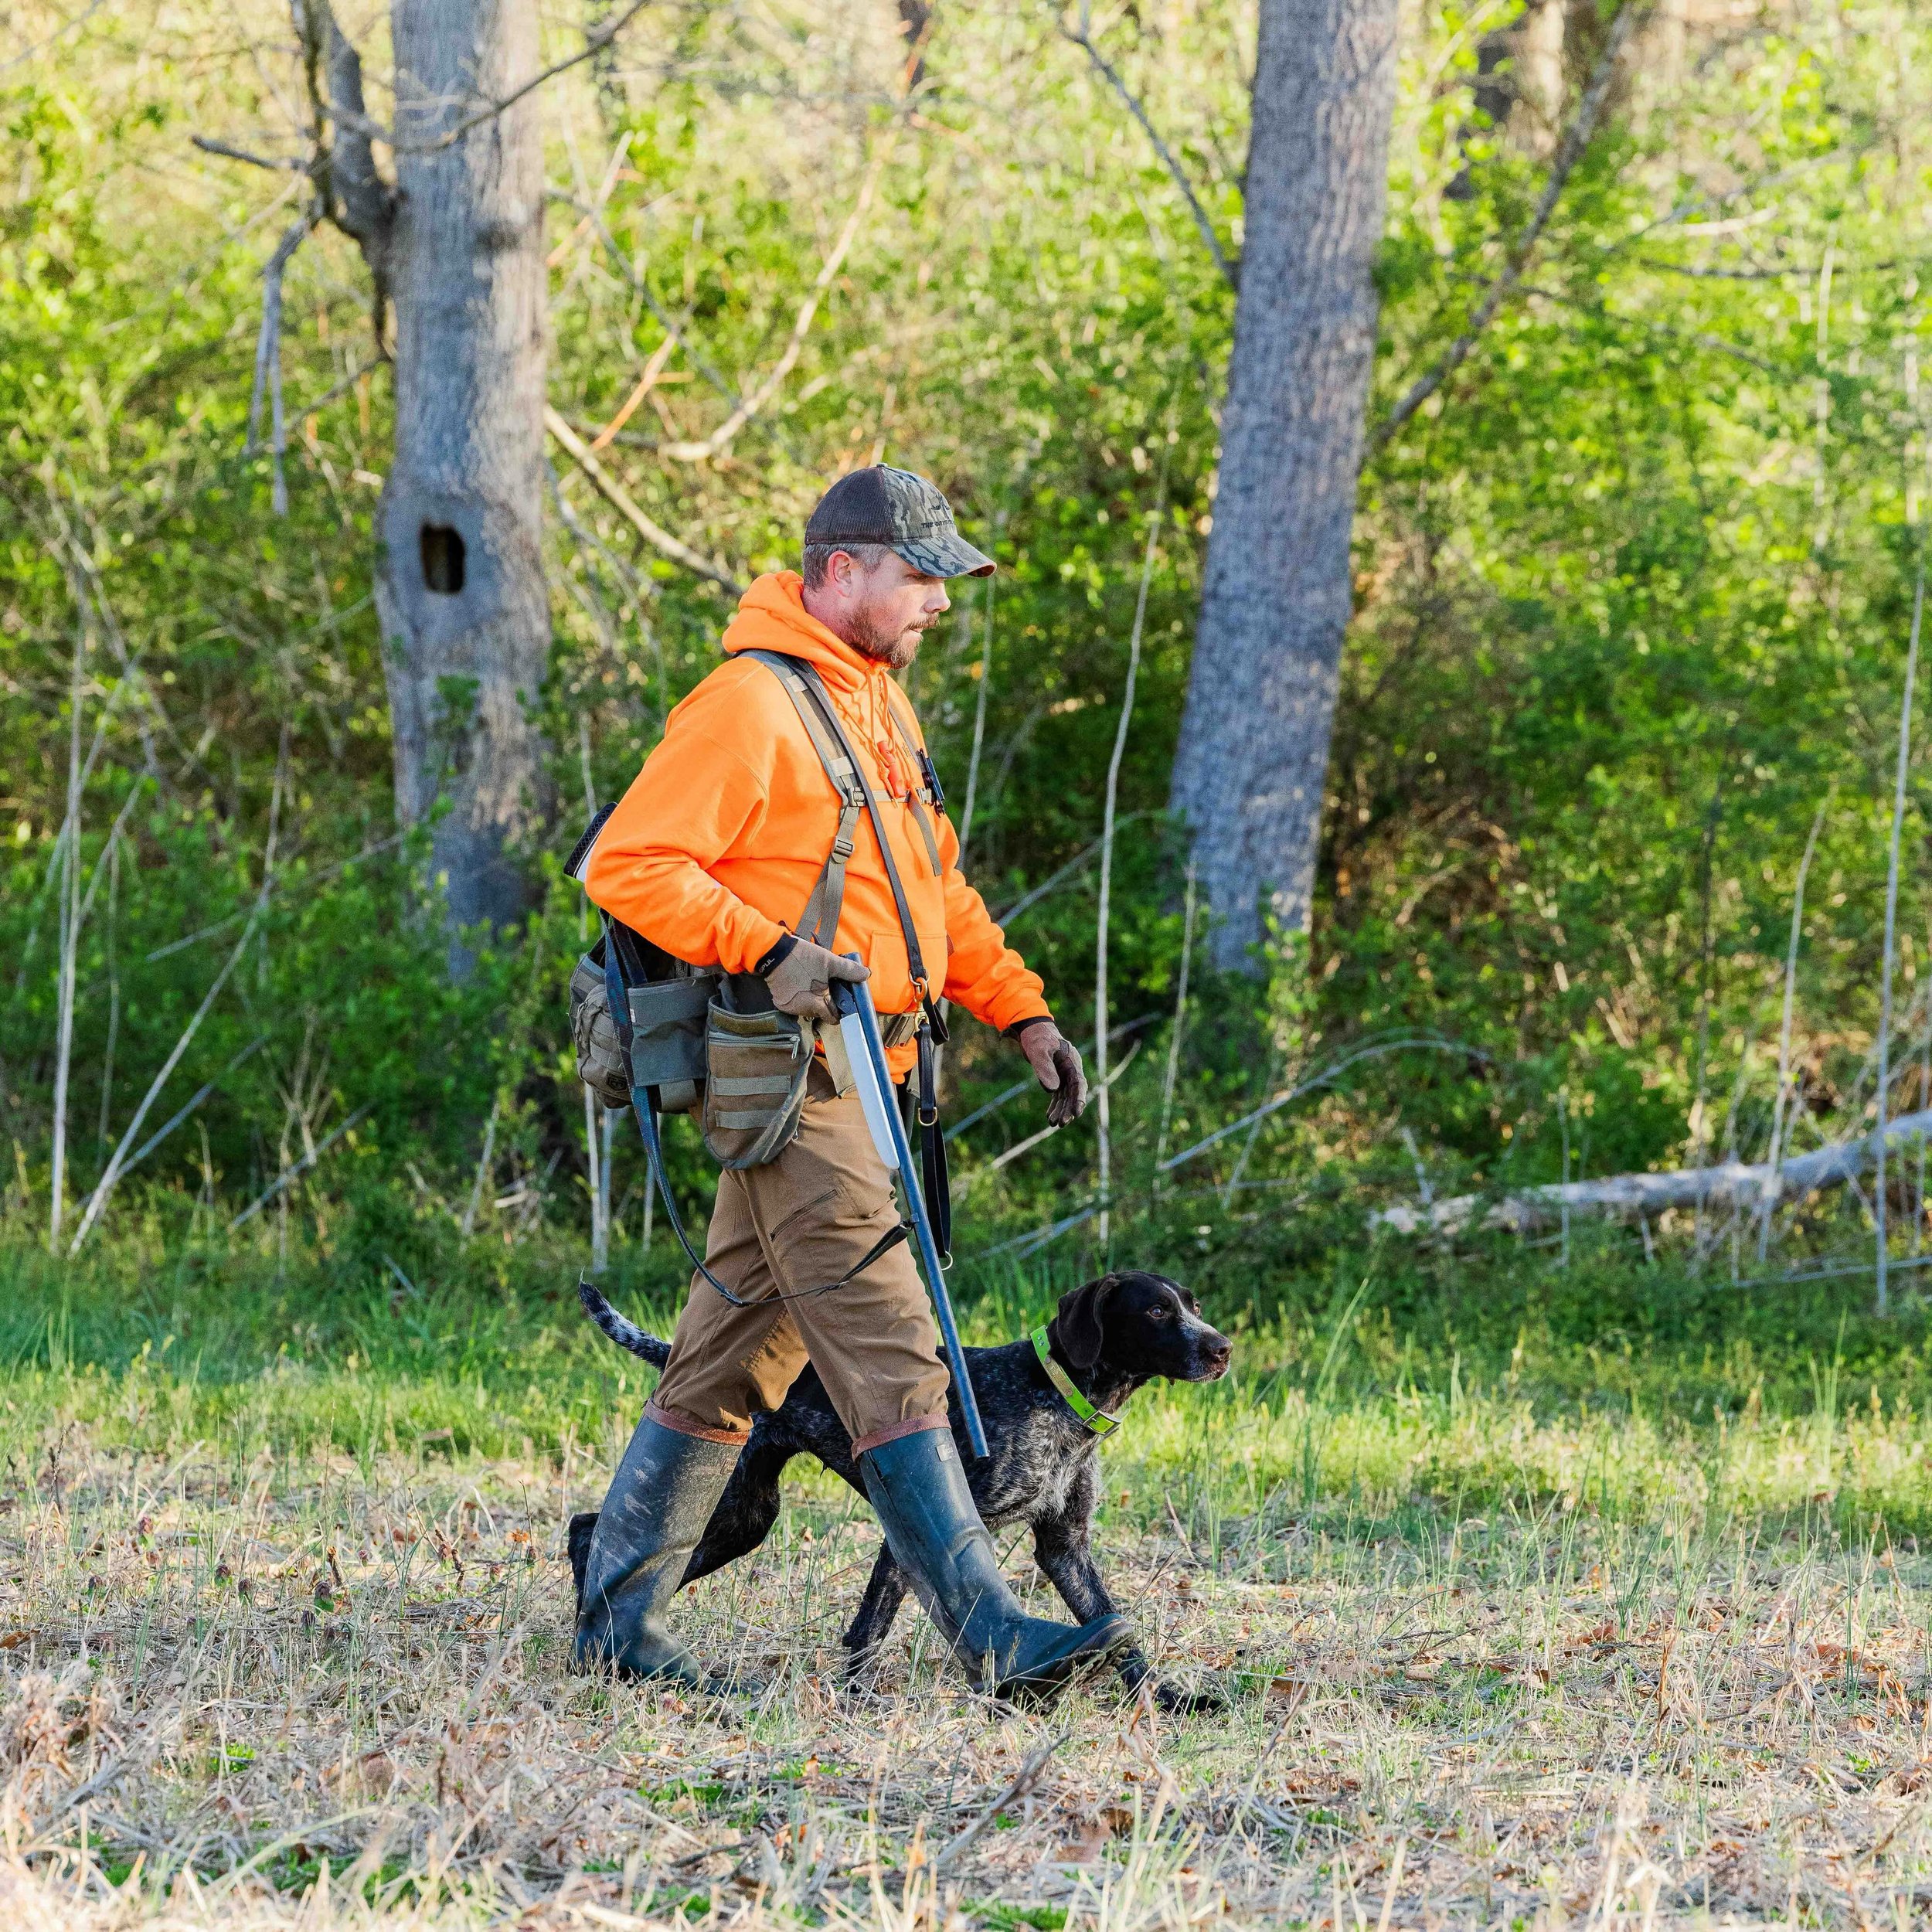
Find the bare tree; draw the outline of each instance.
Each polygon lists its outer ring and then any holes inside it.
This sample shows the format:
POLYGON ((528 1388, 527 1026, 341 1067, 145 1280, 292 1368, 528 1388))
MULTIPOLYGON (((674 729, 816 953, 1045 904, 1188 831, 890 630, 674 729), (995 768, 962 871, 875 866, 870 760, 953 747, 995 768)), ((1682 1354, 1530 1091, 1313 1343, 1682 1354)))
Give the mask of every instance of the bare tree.
POLYGON ((378 514, 376 596, 390 705, 397 810, 405 826, 430 821, 433 869, 446 901, 452 971, 461 975, 472 963, 464 929, 512 921, 528 903, 517 845, 545 815, 543 750, 530 709, 546 666, 550 621, 541 548, 546 355, 545 195, 536 90, 554 73, 604 50, 643 1, 607 12, 576 55, 540 69, 536 12, 511 0, 391 0, 394 126, 370 118, 360 57, 325 0, 292 0, 313 111, 308 155, 299 162, 267 161, 215 139, 199 138, 206 150, 306 175, 314 197, 268 264, 256 403, 266 385, 276 400, 271 445, 279 482, 284 437, 278 383, 281 273, 308 231, 327 219, 355 240, 370 270, 378 347, 394 362, 395 444, 378 514))
POLYGON ((550 622, 541 549, 546 351, 543 157, 533 80, 539 68, 536 13, 511 0, 396 0, 390 16, 396 67, 393 188, 378 175, 357 59, 323 0, 304 0, 325 86, 317 91, 318 118, 332 126, 329 212, 357 239, 394 317, 395 446, 379 512, 378 610, 383 631, 399 815, 406 825, 420 822, 447 796, 431 835, 434 866, 447 895, 453 971, 468 968, 463 928, 515 918, 526 899, 513 849, 541 808, 543 750, 529 710, 548 657, 550 622))
POLYGON ((1379 310, 1372 270, 1382 231, 1396 53, 1396 0, 1261 0, 1242 262, 1219 479, 1192 669, 1172 782, 1172 803, 1190 821, 1199 875, 1218 920, 1212 953, 1222 967, 1243 966, 1262 933, 1263 905, 1288 929, 1306 926, 1342 636, 1351 612, 1350 539, 1379 310))

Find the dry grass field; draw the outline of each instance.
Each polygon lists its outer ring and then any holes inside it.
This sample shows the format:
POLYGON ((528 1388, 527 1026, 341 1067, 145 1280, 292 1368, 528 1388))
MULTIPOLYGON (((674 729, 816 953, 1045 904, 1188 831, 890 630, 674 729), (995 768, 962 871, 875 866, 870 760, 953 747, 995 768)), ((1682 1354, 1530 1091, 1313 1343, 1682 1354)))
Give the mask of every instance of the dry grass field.
MULTIPOLYGON (((1506 1388, 1442 1396, 1287 1389, 1248 1365, 1230 1385, 1144 1396, 1107 1460, 1105 1563, 1168 1674, 1227 1692, 1226 1710, 1176 1719, 1098 1679, 1040 1713, 982 1701, 941 1668, 923 1619, 909 1611, 875 1693, 842 1688, 836 1643, 876 1543, 866 1515, 804 1469, 766 1549, 679 1600, 696 1645, 755 1672, 765 1689, 728 1706, 569 1676, 563 1523, 599 1494, 621 1425, 555 1456, 466 1451, 447 1429, 368 1429, 360 1452, 277 1439, 272 1417, 323 1400, 314 1374, 271 1372, 208 1423, 206 1394, 143 1358, 114 1373, 56 1361, 0 1378, 0 1917, 5 1927, 773 1925, 1127 1928, 1224 1923, 1334 1927, 1923 1924, 1932 1914, 1932 1563, 1885 1526, 1923 1519, 1927 1428, 1903 1405, 1658 1423, 1624 1411, 1542 1417, 1506 1388)), ((328 1400, 376 1403, 350 1358, 328 1400)))

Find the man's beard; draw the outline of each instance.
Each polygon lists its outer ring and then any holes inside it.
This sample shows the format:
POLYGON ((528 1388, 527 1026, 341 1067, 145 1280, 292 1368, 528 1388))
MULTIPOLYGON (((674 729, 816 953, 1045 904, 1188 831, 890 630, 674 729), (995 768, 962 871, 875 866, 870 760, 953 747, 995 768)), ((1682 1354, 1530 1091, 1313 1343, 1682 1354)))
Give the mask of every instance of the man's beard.
POLYGON ((922 641, 923 632, 917 628, 897 628, 889 631, 872 617, 870 612, 862 609, 855 617, 852 634, 845 641, 863 656, 894 670, 904 669, 912 663, 922 641))

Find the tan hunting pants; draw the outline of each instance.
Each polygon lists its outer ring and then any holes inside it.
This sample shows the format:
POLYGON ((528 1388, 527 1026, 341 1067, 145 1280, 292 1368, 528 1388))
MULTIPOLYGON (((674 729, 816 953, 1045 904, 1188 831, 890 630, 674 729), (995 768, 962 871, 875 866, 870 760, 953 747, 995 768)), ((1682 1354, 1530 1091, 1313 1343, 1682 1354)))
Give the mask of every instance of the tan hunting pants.
POLYGON ((945 1427, 948 1379, 930 1307, 908 1246, 902 1243, 842 1288, 787 1303, 771 1298, 837 1281, 900 1219, 889 1176, 870 1139, 855 1090, 839 1097, 822 1063, 811 1067, 800 1132, 772 1163, 721 1175, 706 1249, 706 1266, 751 1307, 736 1308, 696 1274, 649 1413, 668 1427, 719 1441, 743 1441, 757 1413, 776 1410, 808 1361, 817 1369, 834 1407, 860 1451, 920 1429, 945 1427))

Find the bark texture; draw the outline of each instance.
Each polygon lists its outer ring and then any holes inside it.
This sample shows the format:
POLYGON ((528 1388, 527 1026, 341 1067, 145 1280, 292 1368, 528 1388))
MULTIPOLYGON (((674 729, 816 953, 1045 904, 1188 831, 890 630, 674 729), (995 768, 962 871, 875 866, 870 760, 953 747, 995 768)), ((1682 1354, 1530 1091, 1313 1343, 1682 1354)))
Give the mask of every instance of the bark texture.
POLYGON ((431 832, 434 866, 447 896, 453 970, 468 970, 464 927, 511 922, 526 908, 527 889, 515 848, 543 818, 542 748, 531 709, 546 669, 550 627, 541 550, 546 350, 543 184, 537 98, 533 94, 449 139, 452 131, 538 72, 536 12, 518 0, 395 0, 396 191, 380 260, 395 314, 396 448, 379 511, 378 607, 383 628, 399 813, 406 825, 428 819, 440 798, 448 803, 431 832))
POLYGON ((1174 773, 1172 804, 1190 823, 1199 876, 1217 917, 1213 956, 1223 968, 1248 965, 1267 913, 1289 930, 1306 928, 1342 638, 1351 611, 1350 540, 1378 313, 1372 270, 1383 225, 1396 49, 1397 0, 1262 0, 1240 278, 1216 497, 1191 679, 1174 773))

